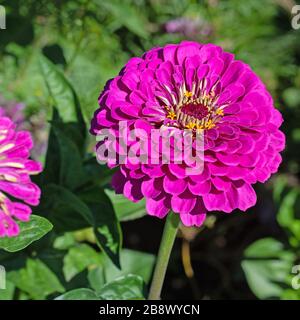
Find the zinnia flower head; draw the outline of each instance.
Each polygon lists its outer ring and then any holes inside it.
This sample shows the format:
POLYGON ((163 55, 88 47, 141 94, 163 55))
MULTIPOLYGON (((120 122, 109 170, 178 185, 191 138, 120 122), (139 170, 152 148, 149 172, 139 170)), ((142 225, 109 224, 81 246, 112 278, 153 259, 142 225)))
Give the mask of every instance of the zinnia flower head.
MULTIPOLYGON (((117 193, 122 193, 132 201, 137 201, 145 197, 147 213, 162 218, 171 210, 179 214, 184 225, 189 226, 201 226, 208 211, 222 211, 228 213, 236 209, 244 211, 256 203, 256 195, 252 185, 258 182, 265 182, 277 169, 282 160, 279 152, 283 150, 285 142, 284 134, 279 130, 283 117, 274 107, 272 98, 263 83, 247 64, 234 59, 234 55, 223 51, 219 46, 185 41, 177 45, 168 45, 162 48, 155 48, 147 52, 140 58, 136 57, 129 60, 118 76, 108 82, 99 99, 100 108, 95 112, 90 131, 96 135, 105 127, 118 137, 122 135, 118 125, 121 121, 127 121, 129 128, 142 128, 148 132, 153 128, 164 128, 202 132, 204 137, 204 157, 203 170, 197 174, 191 174, 186 170, 188 163, 177 164, 127 163, 119 164, 120 170, 114 175, 112 184, 117 193)), ((104 142, 104 146, 109 150, 114 145, 104 142)), ((124 150, 118 145, 117 151, 120 155, 124 150)), ((103 146, 101 142, 98 147, 103 146)))
POLYGON ((16 126, 10 118, 3 116, 4 110, 0 107, 0 237, 9 236, 16 236, 19 232, 19 227, 15 220, 26 221, 30 220, 31 209, 28 205, 38 205, 40 196, 40 190, 37 185, 31 182, 30 175, 39 173, 41 170, 41 165, 37 162, 33 161, 29 159, 29 152, 33 145, 30 133, 26 131, 16 131, 16 126))

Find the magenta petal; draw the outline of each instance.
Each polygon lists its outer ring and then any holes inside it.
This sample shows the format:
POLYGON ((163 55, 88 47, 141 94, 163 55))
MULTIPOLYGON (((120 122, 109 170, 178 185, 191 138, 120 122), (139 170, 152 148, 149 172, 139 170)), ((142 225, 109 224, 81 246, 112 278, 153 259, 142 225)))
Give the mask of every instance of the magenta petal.
POLYGON ((162 191, 162 180, 158 178, 155 179, 151 179, 142 181, 141 190, 144 196, 148 198, 155 198, 159 196, 162 191))
POLYGON ((210 163, 209 165, 209 169, 212 175, 217 176, 226 176, 227 173, 229 168, 225 165, 219 162, 217 163, 210 163))
POLYGON ((134 202, 136 202, 142 199, 143 197, 143 195, 141 191, 141 186, 140 181, 137 181, 134 179, 127 181, 124 186, 124 196, 128 198, 130 200, 134 202))
POLYGON ((170 204, 170 199, 169 197, 165 195, 163 197, 162 195, 158 198, 154 199, 150 198, 146 198, 146 209, 149 215, 151 215, 156 216, 160 218, 164 218, 168 213, 170 209, 171 205, 170 204))
POLYGON ((126 184, 126 179, 125 177, 120 170, 113 175, 111 183, 112 187, 114 188, 116 193, 119 194, 123 193, 125 182, 126 184))
POLYGON ((11 217, 6 215, 2 212, 0 210, 0 237, 8 236, 9 237, 13 237, 18 235, 20 231, 20 229, 18 225, 11 217))
POLYGON ((179 195, 176 195, 172 196, 171 201, 172 210, 177 213, 187 213, 191 212, 194 207, 196 203, 196 197, 191 194, 190 192, 186 191, 185 192, 179 195))
POLYGON ((29 221, 31 212, 32 212, 31 208, 29 206, 19 203, 14 203, 14 205, 13 216, 17 217, 19 220, 24 221, 29 221))
POLYGON ((225 195, 225 193, 220 191, 221 192, 214 193, 210 193, 206 195, 203 196, 204 205, 208 211, 223 211, 228 213, 232 211, 231 210, 228 206, 227 199, 225 195))
POLYGON ((217 190, 224 191, 228 190, 231 186, 231 184, 232 184, 228 178, 222 177, 213 177, 212 180, 213 185, 214 185, 217 190))
POLYGON ((237 188, 236 189, 238 193, 239 202, 238 203, 238 208, 241 210, 245 211, 249 208, 255 205, 257 200, 255 191, 254 190, 252 186, 246 183, 243 183, 242 186, 241 186, 237 188))
POLYGON ((177 49, 177 45, 169 45, 165 46, 165 47, 163 51, 164 59, 166 61, 171 61, 173 63, 175 62, 175 58, 177 49))
POLYGON ((188 214, 181 214, 180 217, 183 224, 188 227, 194 226, 199 227, 201 227, 204 222, 206 218, 206 214, 204 213, 202 214, 194 214, 196 215, 188 214))
POLYGON ((163 182, 163 187, 166 192, 173 195, 177 195, 182 193, 186 188, 187 187, 187 183, 185 179, 179 179, 174 176, 170 174, 169 175, 165 175, 163 182))
POLYGON ((208 181, 200 182, 190 182, 188 186, 189 186, 189 190, 195 195, 204 195, 210 192, 211 186, 211 185, 210 181, 206 180, 208 181))
POLYGON ((195 226, 200 227, 203 223, 205 221, 206 215, 206 209, 204 205, 203 200, 200 198, 198 198, 196 203, 194 207, 190 213, 184 214, 180 214, 180 216, 182 223, 186 226, 195 226))

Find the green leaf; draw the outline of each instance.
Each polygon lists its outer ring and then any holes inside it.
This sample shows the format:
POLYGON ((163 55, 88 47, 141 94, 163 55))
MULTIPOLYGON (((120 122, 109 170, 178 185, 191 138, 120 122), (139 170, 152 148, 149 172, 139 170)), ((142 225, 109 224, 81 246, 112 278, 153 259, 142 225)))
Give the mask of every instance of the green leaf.
POLYGON ((129 4, 122 2, 109 1, 101 2, 97 1, 100 3, 101 7, 106 9, 109 13, 111 15, 115 18, 115 26, 124 26, 133 33, 143 38, 148 38, 148 32, 146 28, 147 21, 143 17, 140 12, 137 11, 135 7, 129 5, 129 4))
POLYGON ((76 275, 84 270, 89 267, 95 267, 100 265, 102 261, 100 254, 88 245, 84 244, 81 244, 70 249, 64 258, 64 263, 63 270, 65 277, 66 281, 70 281, 76 275))
POLYGON ((283 244, 280 242, 272 238, 267 238, 256 241, 252 244, 246 249, 244 253, 245 257, 250 258, 275 258, 282 254, 283 252, 283 244))
POLYGON ((300 104, 300 89, 292 87, 285 89, 282 94, 284 100, 287 105, 292 108, 297 108, 300 104))
POLYGON ((44 213, 49 215, 49 218, 53 223, 57 232, 72 231, 94 225, 94 219, 93 214, 87 205, 75 194, 64 187, 53 184, 48 184, 43 190, 42 207, 40 208, 44 213))
POLYGON ((130 274, 119 278, 107 284, 103 287, 101 289, 97 294, 101 300, 145 300, 144 293, 144 286, 143 279, 138 276, 130 274))
POLYGON ((8 273, 7 277, 15 286, 29 294, 30 297, 34 299, 44 299, 50 294, 58 292, 64 292, 65 289, 63 287, 54 273, 41 261, 37 259, 27 259, 26 267, 17 271, 12 271, 8 273))
POLYGON ((138 276, 130 274, 126 276, 119 278, 105 285, 100 289, 98 293, 90 289, 86 288, 75 289, 57 297, 55 300, 144 300, 144 284, 142 278, 138 276))
POLYGON ((63 130, 59 128, 57 124, 53 123, 52 126, 59 146, 60 158, 60 162, 56 165, 59 165, 59 174, 60 172, 59 180, 59 184, 67 187, 73 190, 74 189, 85 183, 88 178, 85 174, 83 170, 83 165, 81 155, 77 145, 67 136, 65 134, 63 130))
MULTIPOLYGON (((60 150, 56 135, 52 126, 49 133, 49 135, 47 152, 46 154, 44 170, 38 178, 40 179, 39 184, 41 185, 45 185, 51 183, 59 183, 60 177, 60 166, 59 168, 60 160, 60 150)), ((59 115, 57 109, 54 108, 53 112, 52 121, 54 123, 59 120, 59 115)))
POLYGON ((104 165, 100 165, 97 161, 95 156, 92 157, 84 161, 84 169, 86 173, 87 176, 90 177, 90 181, 93 181, 94 184, 100 186, 98 187, 103 187, 109 184, 110 184, 113 175, 115 171, 114 169, 110 169, 106 166, 104 165))
POLYGON ((96 294, 93 290, 86 288, 79 288, 65 293, 62 295, 61 295, 54 299, 57 300, 100 300, 96 295, 96 294))
POLYGON ((89 180, 89 176, 85 174, 83 166, 83 158, 85 150, 85 139, 80 132, 80 129, 77 123, 63 123, 59 115, 57 108, 53 107, 53 115, 51 123, 51 128, 49 136, 48 147, 46 157, 45 167, 39 178, 41 184, 45 185, 50 183, 54 183, 64 185, 72 189, 72 190, 89 180))
POLYGON ((45 57, 41 55, 40 60, 40 65, 43 76, 49 91, 50 96, 51 96, 55 106, 58 110, 60 115, 64 122, 77 122, 80 126, 80 130, 83 136, 87 135, 86 134, 86 128, 84 120, 82 115, 80 106, 78 98, 73 88, 70 83, 65 77, 57 68, 56 66, 45 57))
POLYGON ((76 241, 73 234, 69 232, 68 232, 63 235, 56 238, 53 244, 53 247, 56 249, 60 250, 64 250, 68 249, 76 244, 76 241))
POLYGON ((283 173, 282 175, 278 175, 275 180, 275 182, 273 188, 273 198, 276 204, 280 204, 282 196, 287 186, 288 180, 287 175, 286 177, 283 173))
POLYGON ((45 214, 49 213, 49 218, 54 224, 57 232, 73 231, 85 228, 91 226, 93 227, 97 242, 99 246, 118 267, 120 266, 120 260, 119 256, 122 243, 122 234, 119 222, 117 218, 110 200, 101 188, 98 187, 80 191, 80 197, 63 187, 52 184, 45 187, 43 191, 43 208, 41 208, 45 214))
POLYGON ((0 301, 3 300, 13 300, 13 298, 15 290, 15 286, 12 282, 8 281, 6 281, 6 287, 5 289, 1 289, 0 287, 0 301))
POLYGON ((97 187, 87 190, 81 192, 81 199, 83 199, 89 207, 93 214, 95 221, 94 228, 94 232, 99 246, 107 255, 118 268, 120 267, 120 252, 122 244, 122 233, 120 225, 110 200, 103 190, 97 187))
POLYGON ((295 300, 299 301, 300 299, 300 290, 291 289, 287 289, 283 291, 280 298, 282 299, 280 300, 295 300))
POLYGON ((145 205, 145 201, 143 198, 140 202, 135 203, 129 200, 122 195, 120 195, 116 194, 113 190, 105 189, 105 192, 109 197, 112 203, 115 210, 117 216, 120 221, 128 221, 140 218, 146 215, 145 205))
POLYGON ((254 294, 260 299, 273 298, 279 298, 288 282, 289 276, 295 257, 293 253, 286 251, 281 243, 274 239, 270 238, 266 238, 257 241, 248 247, 245 251, 245 258, 242 262, 242 267, 245 273, 249 285, 254 294))
POLYGON ((289 238, 291 245, 298 248, 300 241, 300 218, 296 217, 297 211, 298 206, 299 208, 300 200, 300 193, 298 188, 294 188, 289 191, 282 201, 278 211, 277 218, 278 223, 288 231, 290 237, 289 238))
POLYGON ((299 191, 296 189, 292 189, 283 199, 279 208, 277 216, 278 223, 283 227, 287 228, 291 227, 291 226, 295 219, 294 214, 294 207, 297 199, 299 195, 299 191))
POLYGON ((88 280, 91 287, 97 292, 102 288, 105 283, 104 267, 102 266, 101 266, 94 268, 90 268, 88 272, 88 280))
POLYGON ((142 277, 145 283, 148 283, 152 274, 153 269, 155 260, 155 256, 151 254, 125 249, 121 250, 121 271, 117 268, 107 259, 104 260, 104 268, 105 278, 108 283, 118 277, 123 276, 127 274, 134 274, 142 277))
POLYGON ((38 240, 50 231, 54 226, 46 219, 42 217, 34 215, 31 215, 29 222, 18 222, 20 229, 20 234, 15 237, 8 237, 0 238, 0 248, 5 250, 9 252, 15 252, 21 250, 25 248, 33 242, 38 240))

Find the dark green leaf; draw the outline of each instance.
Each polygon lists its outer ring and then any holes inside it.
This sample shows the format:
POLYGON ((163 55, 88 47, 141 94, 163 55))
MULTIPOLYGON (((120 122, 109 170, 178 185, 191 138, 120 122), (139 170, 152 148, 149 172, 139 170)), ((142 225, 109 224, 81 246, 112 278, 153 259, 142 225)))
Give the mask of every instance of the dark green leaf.
POLYGON ((81 192, 81 197, 86 203, 89 207, 93 214, 95 220, 94 229, 95 234, 99 247, 104 251, 117 267, 120 267, 120 251, 122 243, 122 234, 120 225, 115 213, 112 205, 110 200, 103 190, 99 188, 92 188, 92 189, 81 192))
POLYGON ((49 219, 53 222, 55 228, 58 232, 65 231, 71 231, 90 226, 94 226, 94 219, 93 214, 87 205, 76 195, 67 189, 63 187, 54 184, 50 184, 44 188, 42 201, 43 207, 43 211, 47 214, 49 219))
POLYGON ((76 144, 68 137, 64 133, 54 122, 52 125, 59 146, 60 156, 60 162, 56 164, 59 168, 60 175, 59 179, 60 185, 65 186, 73 190, 83 184, 88 178, 83 171, 81 154, 76 144))
POLYGON ((107 185, 111 182, 112 176, 116 170, 110 169, 105 165, 101 165, 97 162, 96 157, 92 156, 94 157, 90 158, 84 162, 84 167, 86 174, 90 179, 92 181, 97 185, 101 187, 105 187, 107 185))
POLYGON ((94 230, 98 245, 112 260, 119 268, 120 264, 119 257, 122 241, 122 235, 120 225, 109 198, 100 188, 94 188, 80 192, 80 197, 63 187, 52 184, 44 188, 43 193, 43 212, 48 215, 49 219, 54 223, 55 227, 58 232, 65 231, 72 231, 82 229, 92 225, 94 230))

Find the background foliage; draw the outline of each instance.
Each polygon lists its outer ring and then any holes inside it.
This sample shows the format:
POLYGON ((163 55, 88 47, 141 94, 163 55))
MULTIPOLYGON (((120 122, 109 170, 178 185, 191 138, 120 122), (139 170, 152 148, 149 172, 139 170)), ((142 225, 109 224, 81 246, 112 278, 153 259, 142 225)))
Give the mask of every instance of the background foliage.
POLYGON ((288 139, 280 172, 265 185, 257 185, 258 203, 245 214, 237 211, 231 215, 211 214, 203 229, 182 229, 173 253, 162 298, 223 299, 300 299, 300 290, 292 290, 293 267, 300 259, 299 175, 300 135, 300 32, 290 28, 292 1, 254 0, 250 1, 226 0, 189 1, 185 0, 53 0, 5 0, 0 3, 5 6, 7 13, 7 30, 0 30, 0 84, 1 104, 5 106, 10 100, 25 103, 24 117, 27 126, 31 130, 39 147, 32 155, 44 163, 44 171, 36 180, 43 190, 42 200, 30 223, 21 225, 22 233, 18 240, 0 239, 0 264, 7 268, 7 290, 0 290, 0 299, 144 299, 150 279, 161 234, 163 221, 145 216, 144 203, 133 204, 110 191, 109 182, 112 172, 98 165, 93 154, 94 139, 88 135, 88 126, 97 104, 97 97, 108 79, 115 76, 129 57, 139 55, 152 47, 187 39, 218 44, 249 64, 261 77, 274 97, 276 107, 283 113, 285 121, 283 129, 288 139))

